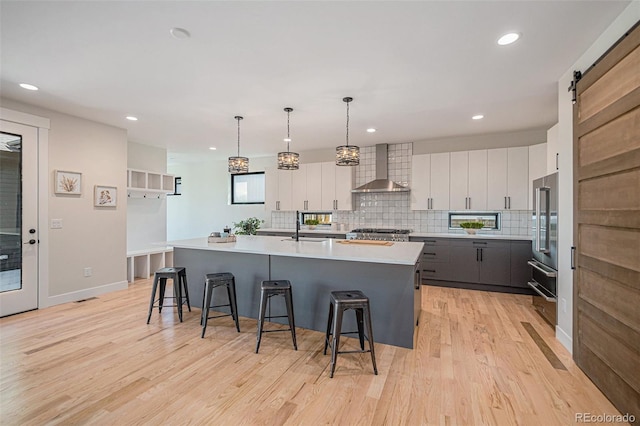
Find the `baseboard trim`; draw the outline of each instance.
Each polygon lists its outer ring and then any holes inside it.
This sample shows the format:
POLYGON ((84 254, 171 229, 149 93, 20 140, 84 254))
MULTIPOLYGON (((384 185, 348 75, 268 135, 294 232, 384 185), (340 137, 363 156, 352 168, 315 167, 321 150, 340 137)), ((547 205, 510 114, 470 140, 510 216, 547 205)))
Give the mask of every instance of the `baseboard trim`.
POLYGON ((570 354, 572 354, 573 347, 572 344, 572 337, 567 334, 563 329, 558 326, 556 326, 556 339, 567 349, 570 354))
MULTIPOLYGON (((66 293, 54 296, 49 296, 46 300, 46 307, 48 307, 60 304, 86 299, 115 291, 126 289, 128 288, 128 282, 125 280, 87 289, 66 293)), ((43 309, 43 306, 39 307, 43 309)))

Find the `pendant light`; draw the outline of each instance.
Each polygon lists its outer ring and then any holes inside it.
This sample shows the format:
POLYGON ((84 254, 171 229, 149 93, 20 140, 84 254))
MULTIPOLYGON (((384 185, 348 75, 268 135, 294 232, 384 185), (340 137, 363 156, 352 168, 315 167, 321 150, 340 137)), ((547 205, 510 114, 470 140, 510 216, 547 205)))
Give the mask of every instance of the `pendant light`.
POLYGON ((346 97, 342 99, 347 105, 346 135, 346 145, 336 147, 336 165, 341 166, 355 166, 359 165, 360 155, 360 151, 358 146, 353 145, 349 145, 349 103, 354 99, 350 97, 346 97))
POLYGON ((287 142, 287 152, 278 152, 278 169, 283 170, 299 170, 299 154, 295 152, 291 152, 289 148, 289 143, 291 142, 290 133, 290 114, 294 109, 287 107, 283 109, 287 114, 287 138, 283 140, 287 142))
POLYGON ((234 117, 237 121, 238 131, 237 152, 238 152, 237 156, 228 158, 228 172, 234 174, 238 174, 247 173, 249 169, 249 159, 246 157, 240 157, 240 121, 244 118, 241 116, 236 116, 234 117))

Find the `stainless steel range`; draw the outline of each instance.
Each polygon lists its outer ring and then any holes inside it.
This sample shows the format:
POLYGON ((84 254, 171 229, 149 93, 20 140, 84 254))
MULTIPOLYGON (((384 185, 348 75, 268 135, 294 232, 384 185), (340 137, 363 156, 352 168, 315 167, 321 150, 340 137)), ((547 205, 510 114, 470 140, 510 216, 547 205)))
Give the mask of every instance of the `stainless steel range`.
POLYGON ((406 229, 397 229, 375 228, 359 228, 351 231, 347 236, 347 238, 362 240, 373 240, 392 241, 405 242, 409 241, 409 235, 411 231, 406 229))

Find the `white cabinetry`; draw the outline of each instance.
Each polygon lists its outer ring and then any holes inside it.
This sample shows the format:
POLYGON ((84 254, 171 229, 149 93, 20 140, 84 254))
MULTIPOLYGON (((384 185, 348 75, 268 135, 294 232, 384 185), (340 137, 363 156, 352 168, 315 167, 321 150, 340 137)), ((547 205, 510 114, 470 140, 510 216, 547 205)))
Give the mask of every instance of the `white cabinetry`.
POLYGON ((454 152, 450 153, 450 203, 449 208, 452 210, 487 210, 487 150, 470 151, 454 152))
POLYGON ((528 158, 529 166, 528 191, 528 195, 527 206, 530 211, 533 207, 533 192, 532 181, 546 175, 547 173, 547 166, 546 162, 547 158, 547 146, 546 142, 541 144, 533 145, 529 146, 529 160, 528 158))
POLYGON ((528 202, 527 198, 529 182, 528 179, 528 147, 520 147, 493 149, 488 150, 487 162, 488 166, 487 193, 487 208, 491 210, 505 210, 509 209, 518 210, 524 210, 528 208, 528 202))
POLYGON ((337 166, 332 162, 323 162, 321 165, 321 174, 322 178, 321 189, 321 210, 353 210, 352 194, 354 170, 353 167, 341 166, 337 166))
POLYGON ((171 193, 175 192, 175 179, 173 175, 166 174, 143 170, 127 169, 127 191, 129 197, 139 195, 144 198, 158 198, 163 194, 171 193))
POLYGON ((322 181, 321 172, 322 170, 321 163, 309 163, 307 164, 301 164, 299 170, 290 172, 292 175, 292 199, 293 209, 298 210, 317 210, 321 209, 321 187, 322 181))
POLYGON ((546 162, 547 166, 545 175, 553 173, 559 170, 559 131, 558 124, 556 124, 547 131, 547 152, 546 156, 547 160, 546 162))
POLYGON ((438 153, 436 154, 430 154, 414 155, 412 158, 411 195, 411 210, 427 210, 431 209, 440 210, 449 210, 449 161, 450 153, 438 153))
POLYGON ((269 168, 265 168, 265 210, 292 210, 293 206, 292 199, 292 190, 293 174, 297 171, 281 170, 267 167, 269 168))

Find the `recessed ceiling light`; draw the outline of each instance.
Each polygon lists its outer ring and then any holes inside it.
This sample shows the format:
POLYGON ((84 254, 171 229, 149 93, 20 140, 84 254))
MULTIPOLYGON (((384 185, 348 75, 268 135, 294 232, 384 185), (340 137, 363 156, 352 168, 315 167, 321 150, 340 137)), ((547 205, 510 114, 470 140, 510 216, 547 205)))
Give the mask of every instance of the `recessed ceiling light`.
POLYGON ((283 141, 286 142, 290 142, 292 141, 291 138, 284 138, 283 141))
POLYGON ((376 129, 374 128, 369 128, 365 130, 369 133, 375 133, 376 131, 376 129))
POLYGON ((500 45, 508 45, 513 43, 519 39, 520 38, 520 34, 516 33, 507 33, 500 37, 497 42, 500 45))
POLYGON ((138 118, 134 116, 127 116, 126 119, 130 121, 138 121, 138 118))
POLYGON ((475 120, 480 120, 484 118, 485 117, 481 114, 476 115, 472 116, 472 119, 475 120))
POLYGON ((186 39, 190 38, 190 34, 188 30, 181 28, 175 27, 170 29, 170 33, 174 38, 183 40, 186 39))
POLYGON ((30 84, 22 83, 21 82, 20 87, 21 87, 28 90, 35 91, 39 90, 38 87, 35 86, 30 84))
POLYGON ((217 148, 215 147, 209 147, 210 150, 217 150, 217 148))

